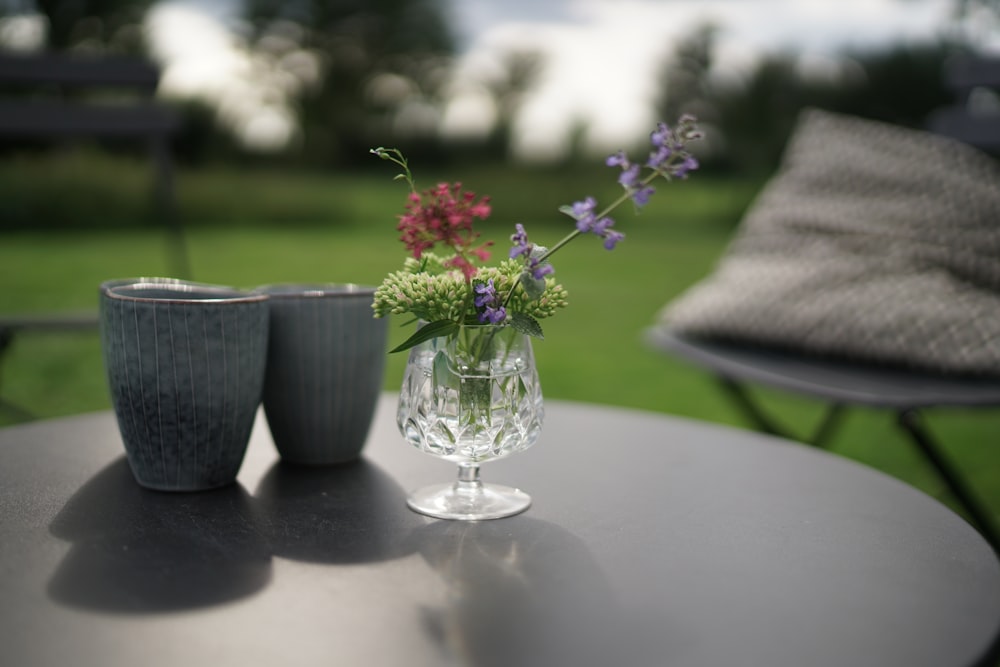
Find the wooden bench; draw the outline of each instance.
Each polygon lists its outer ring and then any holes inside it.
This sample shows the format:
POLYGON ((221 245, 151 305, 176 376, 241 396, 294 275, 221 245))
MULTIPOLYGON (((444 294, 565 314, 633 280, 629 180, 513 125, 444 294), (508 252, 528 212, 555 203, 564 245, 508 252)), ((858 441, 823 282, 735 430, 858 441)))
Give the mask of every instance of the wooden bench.
MULTIPOLYGON (((170 271, 178 277, 190 277, 189 263, 174 200, 173 169, 170 140, 180 123, 173 110, 153 100, 160 76, 157 68, 148 62, 130 58, 96 58, 47 53, 27 55, 0 54, 0 138, 68 141, 84 138, 139 140, 146 143, 154 169, 153 203, 156 216, 168 235, 170 271)), ((28 332, 62 332, 97 331, 98 318, 95 310, 86 312, 26 314, 0 314, 0 365, 16 336, 28 332)), ((0 408, 21 418, 31 418, 30 412, 0 397, 0 408)))
POLYGON ((0 55, 0 138, 21 139, 72 140, 82 138, 115 138, 146 141, 155 172, 153 195, 156 216, 169 235, 171 271, 178 277, 190 277, 189 263, 174 200, 173 169, 170 140, 179 125, 179 119, 172 109, 156 102, 153 98, 159 82, 159 70, 148 62, 130 58, 77 57, 62 54, 0 55))

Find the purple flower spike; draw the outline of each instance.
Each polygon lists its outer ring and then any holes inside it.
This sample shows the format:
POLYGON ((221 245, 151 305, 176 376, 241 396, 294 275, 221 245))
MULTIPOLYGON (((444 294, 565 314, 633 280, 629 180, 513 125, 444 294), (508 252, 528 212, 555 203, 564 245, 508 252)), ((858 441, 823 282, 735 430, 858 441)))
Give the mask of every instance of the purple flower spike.
POLYGON ((547 275, 554 274, 554 267, 546 262, 541 264, 536 264, 531 267, 531 275, 536 280, 542 280, 547 275))
POLYGON ((631 189, 638 187, 640 178, 640 167, 637 163, 630 166, 621 173, 618 180, 621 185, 626 188, 631 189))
POLYGON ((607 216, 600 219, 595 222, 591 231, 598 235, 603 236, 607 229, 611 228, 614 224, 614 220, 607 216))
POLYGON ((474 298, 474 304, 477 308, 481 308, 496 300, 497 295, 492 278, 486 283, 475 284, 474 291, 476 295, 474 298))
POLYGON ((664 122, 659 122, 657 125, 657 129, 652 133, 650 138, 652 146, 659 148, 669 146, 671 134, 669 127, 664 122))
POLYGON ((697 140, 703 138, 703 134, 697 126, 697 119, 693 116, 689 114, 683 114, 678 121, 678 130, 677 134, 681 137, 681 141, 686 141, 697 140))
POLYGON ((514 259, 523 254, 530 253, 531 245, 525 245, 523 246, 514 246, 510 249, 509 254, 509 259, 514 259))
POLYGON ((537 286, 540 291, 544 289, 544 277, 554 273, 555 269, 545 258, 548 251, 542 247, 536 247, 528 257, 525 265, 525 269, 531 276, 534 281, 541 281, 541 284, 537 286))
POLYGON ((576 226, 579 231, 584 232, 588 232, 592 230, 596 220, 594 210, 596 207, 596 200, 592 197, 587 197, 585 200, 576 202, 571 206, 571 215, 576 221, 576 226))
POLYGON ((529 244, 527 234, 522 224, 518 223, 515 226, 516 232, 511 236, 511 240, 514 244, 509 253, 509 258, 513 259, 521 255, 531 253, 532 244, 529 244))
POLYGON ((478 314, 478 320, 482 323, 500 324, 506 317, 506 311, 502 304, 494 286, 493 280, 491 279, 485 283, 479 283, 474 286, 475 297, 474 298, 474 304, 477 309, 483 309, 478 314))
POLYGON ((664 165, 673 153, 669 147, 665 146, 661 146, 651 153, 646 165, 652 169, 658 169, 664 165))
POLYGON ((606 159, 606 165, 610 167, 619 166, 625 169, 630 165, 629 161, 624 151, 618 151, 617 153, 613 154, 606 159))
POLYGON ((673 175, 678 178, 684 179, 689 172, 698 168, 699 166, 697 159, 692 156, 688 155, 684 159, 680 164, 675 166, 673 170, 673 175))
POLYGON ((624 234, 614 230, 608 230, 604 236, 604 248, 608 250, 613 250, 618 242, 624 239, 624 234))
POLYGON ((525 245, 527 242, 527 234, 525 229, 523 225, 519 223, 515 223, 515 233, 511 237, 512 242, 518 245, 525 245))
POLYGON ((499 324, 506 319, 506 311, 503 306, 495 307, 489 306, 480 314, 478 319, 482 323, 499 324))
POLYGON ((652 186, 647 186, 633 192, 631 196, 635 205, 641 207, 646 205, 655 190, 652 186))
POLYGON ((596 200, 592 197, 587 196, 583 201, 575 202, 572 206, 572 215, 578 219, 592 213, 596 207, 596 200))

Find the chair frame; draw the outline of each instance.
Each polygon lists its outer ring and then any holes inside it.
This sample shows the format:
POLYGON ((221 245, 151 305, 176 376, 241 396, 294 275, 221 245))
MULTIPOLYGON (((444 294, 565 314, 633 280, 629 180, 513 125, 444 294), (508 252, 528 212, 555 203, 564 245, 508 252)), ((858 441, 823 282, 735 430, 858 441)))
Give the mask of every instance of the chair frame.
POLYGON ((758 431, 800 441, 765 411, 748 390, 748 385, 757 384, 819 400, 827 404, 824 415, 807 443, 822 448, 829 443, 849 407, 862 407, 889 410, 895 414, 896 423, 938 475, 971 522, 994 548, 1000 550, 1000 535, 987 510, 945 454, 924 423, 923 410, 944 407, 982 408, 1000 407, 1000 377, 955 377, 896 368, 846 362, 758 345, 693 338, 655 327, 646 331, 646 342, 653 348, 673 354, 710 371, 731 401, 758 431))
MULTIPOLYGON (((923 410, 942 407, 1000 408, 1000 377, 955 376, 839 360, 751 343, 695 338, 657 327, 647 330, 646 343, 659 350, 673 354, 711 371, 730 400, 759 431, 789 438, 788 432, 756 402, 746 386, 754 383, 827 402, 827 410, 808 442, 821 448, 830 441, 848 407, 865 407, 892 411, 900 428, 935 471, 971 521, 996 550, 1000 551, 1000 534, 989 513, 942 450, 924 423, 923 410)), ((1000 154, 1000 114, 980 112, 971 102, 976 89, 1000 90, 1000 58, 964 56, 951 59, 945 66, 944 80, 957 99, 954 105, 934 111, 926 122, 929 131, 964 142, 994 155, 1000 154)))

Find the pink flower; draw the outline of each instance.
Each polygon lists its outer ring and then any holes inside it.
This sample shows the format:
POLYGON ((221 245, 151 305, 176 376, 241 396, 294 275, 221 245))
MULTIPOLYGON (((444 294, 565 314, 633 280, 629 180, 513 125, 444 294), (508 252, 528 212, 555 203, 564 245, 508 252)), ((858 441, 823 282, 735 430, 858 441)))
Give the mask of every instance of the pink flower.
POLYGON ((406 206, 406 213, 401 216, 397 228, 401 233, 401 240, 415 259, 421 259, 422 253, 440 244, 450 247, 457 255, 449 262, 449 266, 461 270, 468 280, 477 270, 471 259, 485 262, 490 257, 487 249, 492 243, 483 243, 473 247, 480 235, 473 229, 474 219, 486 220, 491 212, 488 197, 482 197, 477 201, 475 193, 461 190, 461 183, 450 184, 442 183, 422 193, 412 193, 406 206))

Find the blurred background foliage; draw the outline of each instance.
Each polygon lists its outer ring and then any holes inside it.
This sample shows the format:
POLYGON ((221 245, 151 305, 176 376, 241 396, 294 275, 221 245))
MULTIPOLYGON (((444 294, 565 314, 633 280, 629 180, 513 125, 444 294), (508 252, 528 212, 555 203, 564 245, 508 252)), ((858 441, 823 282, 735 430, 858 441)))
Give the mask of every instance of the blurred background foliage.
MULTIPOLYGON (((295 156, 309 164, 342 166, 367 159, 367 149, 389 139, 395 140, 394 122, 405 109, 414 117, 424 109, 441 106, 448 62, 455 49, 450 27, 436 0, 248 0, 246 12, 256 49, 272 53, 292 71, 313 57, 317 72, 298 73, 307 83, 296 101, 298 126, 304 139, 295 145, 295 156)), ((411 136, 418 141, 433 134, 435 125, 414 118, 411 136)))
POLYGON ((143 17, 153 0, 15 0, 7 3, 6 14, 26 14, 33 11, 42 14, 46 21, 45 45, 47 49, 60 51, 74 49, 126 54, 142 53, 145 48, 141 27, 143 17))
MULTIPOLYGON (((511 134, 521 100, 535 87, 546 64, 543 54, 525 48, 508 50, 495 73, 480 83, 492 102, 494 125, 487 135, 463 140, 443 136, 439 128, 459 47, 446 5, 442 0, 244 0, 240 24, 231 27, 252 64, 259 105, 266 105, 291 128, 288 135, 265 146, 254 146, 220 104, 201 95, 172 98, 186 119, 174 147, 183 164, 197 165, 222 162, 308 168, 354 168, 368 164, 367 149, 374 145, 397 145, 423 164, 447 164, 463 158, 470 162, 509 158, 511 134)), ((775 165, 798 111, 808 104, 920 128, 929 111, 951 101, 940 74, 948 57, 974 49, 972 30, 996 30, 998 0, 954 0, 954 26, 944 26, 936 39, 919 43, 908 41, 843 52, 830 62, 817 64, 793 52, 770 52, 740 74, 720 73, 715 69, 720 30, 711 24, 698 26, 662 58, 655 80, 657 117, 670 119, 685 111, 699 116, 713 138, 701 151, 706 166, 741 173, 770 171, 775 165)), ((45 48, 92 53, 150 53, 148 25, 142 20, 157 5, 149 0, 0 0, 0 17, 42 16, 45 48)), ((575 144, 562 160, 575 161, 585 150, 575 144)), ((0 144, 0 152, 23 147, 0 144)))
POLYGON ((970 51, 965 42, 944 38, 935 42, 891 44, 867 51, 845 51, 840 62, 828 66, 823 73, 812 72, 794 53, 766 54, 744 80, 715 83, 710 76, 718 30, 707 24, 682 41, 662 68, 659 117, 672 118, 685 111, 695 114, 718 141, 711 155, 713 165, 739 171, 771 171, 776 165, 797 116, 803 108, 811 106, 916 128, 922 127, 931 111, 954 101, 941 76, 947 58, 970 51))
MULTIPOLYGON (((242 0, 242 12, 222 38, 242 59, 215 85, 162 98, 181 112, 182 125, 173 143, 178 207, 196 280, 242 286, 291 281, 376 282, 403 259, 392 229, 406 194, 385 164, 367 154, 376 145, 401 147, 419 169, 420 184, 460 178, 469 189, 491 196, 495 212, 483 232, 501 241, 516 221, 533 224, 542 238, 559 238, 566 225, 556 208, 588 194, 604 199, 620 191, 587 140, 589 127, 577 121, 566 151, 541 163, 515 161, 519 116, 551 66, 544 51, 526 46, 508 48, 476 88, 485 101, 486 132, 456 136, 440 132, 462 50, 447 0, 242 0)), ((689 182, 655 198, 640 220, 628 222, 629 249, 610 253, 584 244, 560 257, 559 278, 571 291, 572 307, 546 325, 547 339, 536 348, 547 397, 629 406, 743 425, 707 375, 641 346, 639 336, 661 306, 706 275, 724 250, 741 215, 775 167, 799 110, 810 105, 920 128, 931 110, 953 101, 941 78, 948 57, 972 51, 1000 29, 1000 0, 953 0, 952 21, 933 39, 850 49, 819 62, 794 51, 771 51, 736 72, 719 68, 724 31, 714 24, 699 25, 662 52, 653 74, 655 116, 670 120, 685 111, 699 116, 709 138, 698 149, 704 168, 689 182)), ((164 238, 147 195, 152 172, 143 146, 91 141, 69 147, 58 142, 0 142, 0 313, 93 309, 99 281, 124 276, 168 274, 164 238)), ((163 63, 149 21, 165 4, 148 0, 0 0, 0 50, 49 49, 89 55, 140 55, 163 63)), ((5 352, 0 373, 0 395, 46 418, 109 407, 96 331, 79 334, 20 336, 5 352)), ((850 419, 836 449, 949 500, 937 481, 883 414, 862 411, 850 419)), ((964 412, 935 415, 933 427, 998 516, 1000 512, 1000 454, 980 445, 995 436, 1000 415, 964 412)), ((767 395, 769 406, 785 410, 804 434, 820 414, 818 406, 782 395, 767 395)), ((397 390, 404 358, 391 354, 385 388, 397 390)), ((203 74, 210 64, 195 59, 188 74, 203 74)), ((0 410, 0 426, 21 418, 0 410)), ((391 327, 396 343, 405 330, 391 327)))

